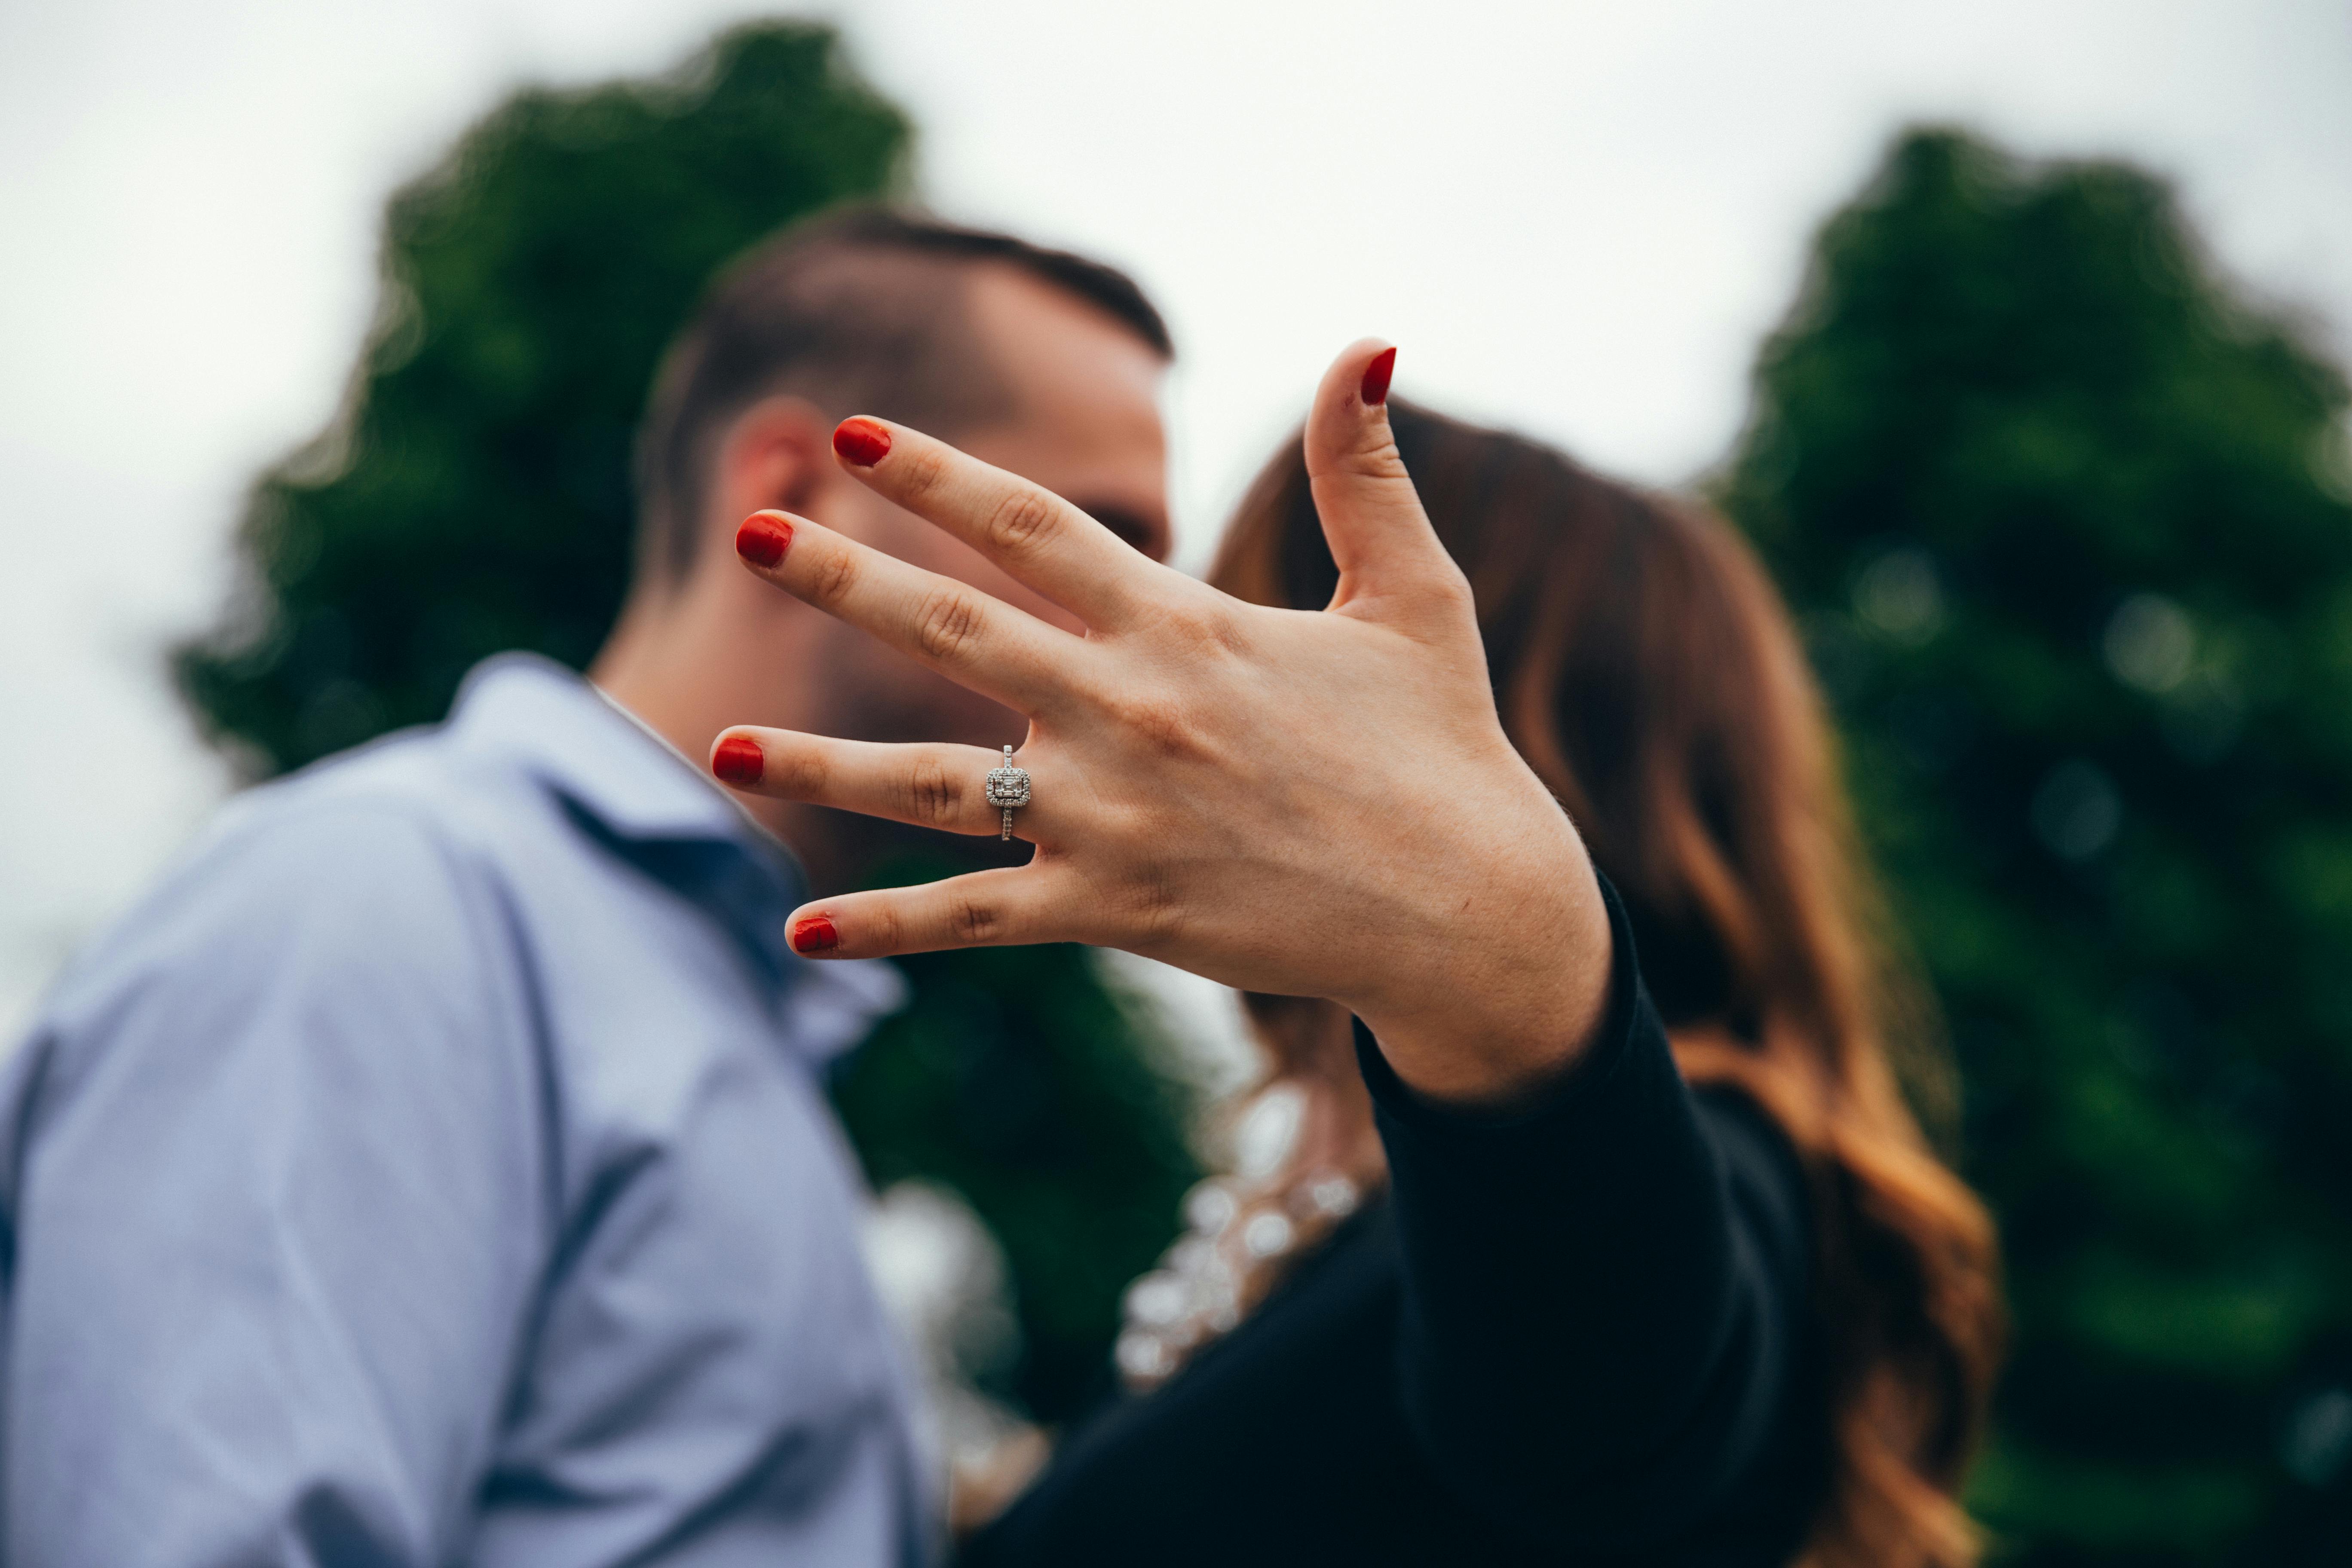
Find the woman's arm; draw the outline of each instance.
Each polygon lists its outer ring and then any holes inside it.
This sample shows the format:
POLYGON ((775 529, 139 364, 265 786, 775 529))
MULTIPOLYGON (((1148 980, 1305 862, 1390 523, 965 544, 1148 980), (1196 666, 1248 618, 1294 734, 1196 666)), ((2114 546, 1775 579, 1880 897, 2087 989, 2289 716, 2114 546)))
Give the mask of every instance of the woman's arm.
POLYGON ((1405 1277, 1397 1365, 1404 1408, 1425 1459, 1455 1497, 1508 1537, 1578 1553, 1652 1551, 1727 1530, 1748 1538, 1775 1504, 1766 1482, 1809 1498, 1805 1303, 1811 1268, 1802 1176, 1787 1145, 1740 1102, 1697 1103, 1678 1075, 1656 1014, 1643 993, 1622 910, 1607 893, 1615 956, 1605 1017, 1581 1060, 1538 1101, 1500 1118, 1433 1103, 1402 1082, 1369 1031, 1359 1027, 1359 1052, 1389 1155, 1405 1277))

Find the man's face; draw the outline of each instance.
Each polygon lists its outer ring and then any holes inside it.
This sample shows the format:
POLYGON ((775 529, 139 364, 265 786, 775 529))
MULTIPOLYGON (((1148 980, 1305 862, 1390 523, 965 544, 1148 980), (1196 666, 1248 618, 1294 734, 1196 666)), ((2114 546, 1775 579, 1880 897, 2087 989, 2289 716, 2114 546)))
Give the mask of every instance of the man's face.
MULTIPOLYGON (((1010 268, 986 266, 971 279, 973 325, 1012 395, 1003 418, 950 437, 966 452, 1046 488, 1097 519, 1154 559, 1164 559, 1170 547, 1164 433, 1157 399, 1164 363, 1133 332, 1092 307, 1010 268)), ((1026 725, 1020 716, 939 676, 855 628, 829 622, 815 661, 826 733, 879 741, 940 740, 992 747, 1022 742, 1026 725)), ((1080 624, 950 534, 853 485, 826 522, 919 567, 960 579, 1024 611, 1076 633, 1080 624)))

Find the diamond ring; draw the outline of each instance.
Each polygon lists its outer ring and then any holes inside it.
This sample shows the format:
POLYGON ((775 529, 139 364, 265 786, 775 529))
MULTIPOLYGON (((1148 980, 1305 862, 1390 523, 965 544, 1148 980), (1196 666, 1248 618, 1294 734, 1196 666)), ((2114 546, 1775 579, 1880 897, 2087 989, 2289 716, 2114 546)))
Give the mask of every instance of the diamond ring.
POLYGON ((1003 808, 1001 838, 1012 839, 1014 810, 1030 803, 1032 792, 1030 773, 1013 765, 1013 746, 1003 745, 1003 763, 986 774, 985 795, 989 804, 1003 808))

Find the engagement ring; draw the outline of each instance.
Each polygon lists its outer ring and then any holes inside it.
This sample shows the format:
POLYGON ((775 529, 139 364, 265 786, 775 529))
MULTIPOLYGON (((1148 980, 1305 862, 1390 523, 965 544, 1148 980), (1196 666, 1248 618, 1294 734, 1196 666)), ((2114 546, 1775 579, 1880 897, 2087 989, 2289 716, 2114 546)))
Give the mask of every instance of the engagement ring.
POLYGON ((1012 839, 1014 810, 1030 803, 1031 795, 1031 774, 1013 764, 1013 746, 1003 746, 1003 763, 986 774, 985 796, 990 804, 1003 808, 1001 838, 1012 839))

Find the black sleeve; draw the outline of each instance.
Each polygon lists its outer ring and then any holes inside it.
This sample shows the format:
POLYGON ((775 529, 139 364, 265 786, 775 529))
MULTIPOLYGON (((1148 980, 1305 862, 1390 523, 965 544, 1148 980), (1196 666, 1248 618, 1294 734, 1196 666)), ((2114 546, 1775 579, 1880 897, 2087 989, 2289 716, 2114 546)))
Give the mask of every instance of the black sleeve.
POLYGON ((1759 1487, 1781 1489, 1796 1403, 1811 1398, 1805 1321, 1810 1261, 1802 1175, 1777 1130, 1737 1095, 1694 1097, 1679 1076, 1659 1019, 1643 989, 1625 913, 1604 881, 1614 948, 1607 1016, 1591 1049, 1538 1107, 1507 1116, 1472 1114, 1423 1100, 1400 1080, 1360 1024, 1357 1047, 1389 1157, 1404 1275, 1396 1366, 1407 1419, 1432 1470, 1475 1516, 1531 1546, 1584 1552, 1645 1552, 1693 1540, 1758 1505, 1759 1487))

